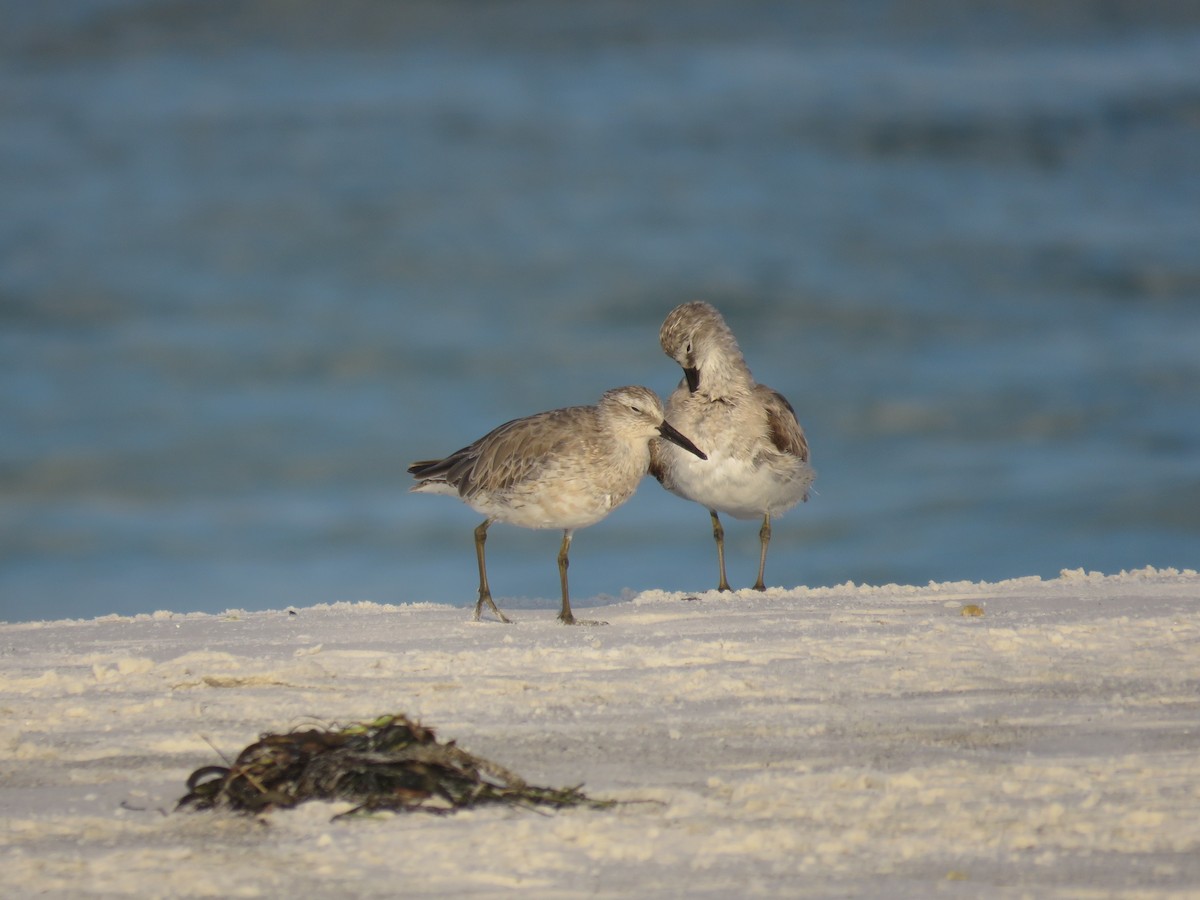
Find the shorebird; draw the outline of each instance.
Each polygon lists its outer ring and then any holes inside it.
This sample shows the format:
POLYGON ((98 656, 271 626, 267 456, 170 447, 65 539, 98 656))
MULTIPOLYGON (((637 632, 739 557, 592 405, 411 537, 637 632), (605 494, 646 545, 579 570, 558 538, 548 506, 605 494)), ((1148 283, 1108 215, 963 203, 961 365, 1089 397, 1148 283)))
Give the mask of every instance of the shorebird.
POLYGON ((726 575, 723 528, 718 513, 724 512, 738 519, 763 519, 759 534, 761 550, 755 590, 765 590, 764 571, 773 518, 806 498, 815 473, 809 464, 809 444, 790 404, 780 393, 755 382, 732 332, 717 309, 705 302, 692 302, 678 306, 668 314, 660 330, 660 342, 665 353, 681 365, 685 377, 666 402, 666 416, 694 439, 709 457, 702 463, 659 440, 653 442, 651 472, 668 491, 703 505, 709 510, 717 549, 720 591, 731 590, 726 575))
POLYGON ((510 621, 493 602, 487 578, 484 548, 489 526, 498 520, 527 528, 562 528, 563 538, 557 559, 562 593, 561 622, 576 625, 570 606, 567 575, 569 549, 574 531, 598 522, 631 497, 650 464, 650 439, 660 439, 702 459, 704 455, 692 442, 666 421, 659 397, 646 387, 628 386, 606 391, 595 406, 577 406, 542 412, 505 423, 469 445, 442 459, 415 462, 406 470, 419 481, 410 491, 456 496, 487 518, 474 531, 480 590, 473 618, 478 621, 485 602, 502 622, 510 621))

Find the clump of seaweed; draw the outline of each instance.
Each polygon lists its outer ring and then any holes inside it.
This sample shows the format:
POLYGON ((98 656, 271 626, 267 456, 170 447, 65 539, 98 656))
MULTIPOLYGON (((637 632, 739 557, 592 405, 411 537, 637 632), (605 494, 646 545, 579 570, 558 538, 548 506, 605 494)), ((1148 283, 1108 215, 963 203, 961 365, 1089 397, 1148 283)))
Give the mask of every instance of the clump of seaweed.
POLYGON ((337 818, 383 811, 445 814, 483 804, 560 808, 580 806, 608 809, 616 801, 597 801, 583 794, 579 786, 557 789, 533 786, 505 768, 458 748, 453 741, 438 742, 433 731, 401 714, 387 714, 370 721, 331 729, 311 728, 280 734, 264 734, 241 752, 231 766, 206 766, 196 770, 187 780, 188 793, 178 803, 177 808, 226 809, 252 814, 293 807, 308 800, 345 800, 357 805, 337 818))

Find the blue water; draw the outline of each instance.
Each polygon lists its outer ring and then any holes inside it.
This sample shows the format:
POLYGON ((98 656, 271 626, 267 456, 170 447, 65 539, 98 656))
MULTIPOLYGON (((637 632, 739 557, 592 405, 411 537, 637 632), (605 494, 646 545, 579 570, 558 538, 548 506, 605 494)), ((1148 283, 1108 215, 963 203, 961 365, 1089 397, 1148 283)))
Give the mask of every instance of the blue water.
MULTIPOLYGON (((476 585, 471 531, 480 517, 448 498, 408 495, 407 463, 453 451, 502 421, 540 409, 591 402, 607 387, 640 382, 666 394, 680 375, 656 344, 659 322, 676 303, 703 297, 724 310, 757 377, 790 397, 811 440, 818 494, 777 522, 766 576, 779 586, 1052 576, 1062 569, 1200 565, 1200 14, 1197 4, 851 3, 478 3, 220 4, 158 0, 63 0, 9 5, 0 50, 0 619, 21 620, 169 610, 263 609, 344 600, 472 604, 476 585)), ((716 584, 708 514, 647 482, 629 504, 575 538, 570 576, 578 602, 652 587, 695 592, 716 584)), ((488 545, 491 582, 502 607, 557 607, 557 534, 495 526, 488 545)), ((749 586, 757 561, 757 524, 727 521, 731 581, 749 586)))

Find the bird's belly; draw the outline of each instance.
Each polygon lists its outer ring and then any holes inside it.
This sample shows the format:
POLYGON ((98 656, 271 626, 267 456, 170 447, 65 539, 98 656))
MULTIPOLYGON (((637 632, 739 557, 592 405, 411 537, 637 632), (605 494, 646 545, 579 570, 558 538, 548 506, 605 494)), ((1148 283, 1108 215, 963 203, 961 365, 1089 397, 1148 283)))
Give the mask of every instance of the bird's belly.
POLYGON ((468 501, 472 508, 490 518, 522 527, 538 529, 578 529, 594 524, 607 516, 611 510, 628 499, 630 493, 618 494, 607 491, 567 485, 553 490, 543 489, 533 492, 514 490, 501 495, 477 496, 468 501))
POLYGON ((811 470, 802 460, 782 456, 776 466, 765 460, 756 465, 750 461, 714 452, 706 462, 678 454, 671 469, 670 490, 680 496, 739 519, 751 519, 763 516, 766 512, 781 513, 802 500, 812 479, 811 470))

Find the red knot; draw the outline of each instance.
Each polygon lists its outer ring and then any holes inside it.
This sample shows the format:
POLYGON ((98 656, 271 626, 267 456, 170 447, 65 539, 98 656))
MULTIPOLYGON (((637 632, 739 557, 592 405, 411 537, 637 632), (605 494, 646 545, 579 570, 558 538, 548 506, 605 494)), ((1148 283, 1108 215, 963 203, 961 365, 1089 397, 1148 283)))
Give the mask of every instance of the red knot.
POLYGON ((678 306, 667 315, 659 334, 663 350, 683 368, 684 378, 666 402, 666 416, 708 453, 704 463, 660 441, 653 441, 651 472, 669 491, 705 506, 710 512, 719 565, 718 590, 730 590, 725 568, 724 531, 717 513, 723 512, 741 520, 761 518, 759 574, 754 589, 765 590, 764 571, 772 519, 806 498, 816 472, 810 467, 807 440, 790 404, 780 393, 755 382, 733 334, 717 309, 704 302, 692 302, 678 306))
POLYGON ((704 455, 692 442, 666 421, 659 397, 646 387, 628 386, 606 391, 595 406, 577 406, 542 412, 505 423, 473 443, 444 458, 413 463, 407 471, 419 480, 411 491, 456 496, 487 518, 474 531, 480 583, 474 618, 478 620, 485 602, 502 622, 509 622, 493 601, 487 579, 484 548, 488 528, 495 520, 534 529, 551 528, 564 530, 558 560, 562 597, 561 622, 576 624, 570 605, 567 573, 568 553, 574 531, 598 522, 631 497, 650 467, 650 440, 660 438, 703 460, 704 455))

